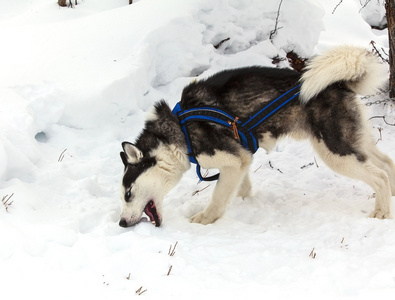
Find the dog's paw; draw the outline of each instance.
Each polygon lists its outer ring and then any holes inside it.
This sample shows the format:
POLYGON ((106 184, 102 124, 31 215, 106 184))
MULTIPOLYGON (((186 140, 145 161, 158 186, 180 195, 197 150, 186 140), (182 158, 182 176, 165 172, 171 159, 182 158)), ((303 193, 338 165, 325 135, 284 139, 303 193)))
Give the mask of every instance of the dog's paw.
POLYGON ((251 196, 252 194, 251 190, 252 190, 251 184, 249 180, 245 180, 241 186, 240 187, 238 191, 237 196, 240 197, 244 199, 251 196))
POLYGON ((237 197, 241 197, 243 200, 249 197, 251 197, 251 195, 252 195, 250 191, 239 191, 237 195, 237 197))
POLYGON ((214 218, 209 216, 203 211, 201 212, 200 212, 191 217, 190 221, 192 222, 190 223, 198 223, 203 225, 207 225, 212 223, 216 221, 219 218, 214 218))
POLYGON ((371 218, 384 219, 390 219, 392 218, 390 212, 388 212, 380 210, 375 210, 370 216, 371 218))

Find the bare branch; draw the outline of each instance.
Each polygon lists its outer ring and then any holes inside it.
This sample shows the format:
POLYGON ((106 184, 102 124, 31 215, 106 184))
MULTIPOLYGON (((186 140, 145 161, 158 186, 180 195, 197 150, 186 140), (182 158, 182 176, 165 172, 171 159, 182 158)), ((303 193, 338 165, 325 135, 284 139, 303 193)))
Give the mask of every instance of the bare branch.
POLYGON ((275 27, 270 33, 269 39, 272 40, 272 39, 277 32, 279 28, 278 27, 280 12, 281 7, 283 0, 280 0, 278 9, 276 18, 275 23, 275 27))
MULTIPOLYGON (((389 60, 388 58, 384 58, 376 47, 375 45, 375 41, 372 40, 370 43, 371 44, 373 48, 375 53, 380 57, 382 61, 388 64, 389 64, 389 60)), ((384 51, 383 52, 386 54, 384 51)), ((382 49, 383 51, 383 48, 382 49)))
POLYGON ((332 12, 333 15, 337 9, 341 4, 343 1, 344 0, 340 0, 340 1, 335 7, 332 12))

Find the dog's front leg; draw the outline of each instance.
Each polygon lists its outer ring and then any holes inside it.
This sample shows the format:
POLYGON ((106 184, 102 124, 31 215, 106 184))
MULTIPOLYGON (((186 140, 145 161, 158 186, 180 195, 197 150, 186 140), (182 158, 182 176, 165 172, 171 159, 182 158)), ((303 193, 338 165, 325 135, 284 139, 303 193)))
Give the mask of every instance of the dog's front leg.
POLYGON ((219 162, 224 164, 218 168, 218 157, 225 158, 218 155, 218 154, 213 157, 206 157, 201 161, 208 162, 209 159, 216 160, 205 164, 213 168, 215 167, 220 170, 220 177, 215 187, 211 201, 203 211, 198 213, 191 218, 191 222, 206 225, 214 222, 222 216, 228 203, 236 194, 239 189, 241 184, 247 173, 251 162, 251 155, 245 151, 240 151, 242 155, 237 156, 226 154, 226 159, 220 159, 219 162), (216 166, 211 165, 216 162, 217 162, 216 166))

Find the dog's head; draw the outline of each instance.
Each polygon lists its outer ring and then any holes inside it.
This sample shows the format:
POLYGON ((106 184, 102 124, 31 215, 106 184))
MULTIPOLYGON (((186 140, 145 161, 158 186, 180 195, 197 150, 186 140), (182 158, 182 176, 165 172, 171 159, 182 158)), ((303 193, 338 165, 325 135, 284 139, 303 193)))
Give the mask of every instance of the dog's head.
POLYGON ((152 223, 158 227, 161 225, 162 217, 162 204, 164 196, 167 192, 165 179, 159 167, 155 156, 144 155, 136 146, 125 141, 122 145, 124 152, 120 153, 122 161, 125 167, 124 174, 121 186, 121 198, 123 202, 123 208, 120 219, 119 225, 123 227, 133 226, 141 221, 143 212, 147 215, 152 223))

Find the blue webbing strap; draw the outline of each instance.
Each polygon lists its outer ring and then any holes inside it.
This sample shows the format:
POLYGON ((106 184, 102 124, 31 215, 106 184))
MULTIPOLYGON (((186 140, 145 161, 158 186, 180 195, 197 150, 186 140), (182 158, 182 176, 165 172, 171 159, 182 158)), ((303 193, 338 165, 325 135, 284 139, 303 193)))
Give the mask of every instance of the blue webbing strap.
POLYGON ((301 84, 299 84, 285 93, 273 100, 254 115, 248 120, 244 122, 242 126, 249 131, 253 130, 253 129, 264 121, 300 94, 300 90, 301 84))
POLYGON ((204 177, 201 173, 201 168, 199 164, 196 159, 195 154, 192 148, 188 130, 187 129, 187 123, 195 121, 208 121, 220 124, 226 126, 230 126, 225 119, 228 118, 232 118, 227 114, 219 110, 210 107, 204 108, 196 108, 183 111, 179 102, 174 107, 172 112, 177 116, 180 122, 181 128, 185 135, 188 149, 188 154, 190 162, 196 164, 196 172, 198 176, 200 181, 211 181, 218 180, 219 176, 219 173, 209 177, 204 177), (217 113, 222 114, 224 120, 217 118, 214 115, 217 113), (210 111, 214 111, 213 116, 209 116, 210 111))
POLYGON ((219 179, 219 174, 208 177, 203 177, 200 172, 200 166, 197 161, 191 145, 190 138, 187 128, 187 124, 191 122, 201 121, 217 123, 232 129, 234 123, 236 126, 240 141, 244 148, 248 150, 252 153, 255 153, 259 147, 258 140, 255 136, 254 129, 261 123, 269 118, 280 109, 284 107, 292 100, 298 96, 300 92, 300 84, 268 103, 260 110, 247 120, 242 121, 231 115, 221 110, 214 107, 199 107, 183 110, 179 101, 172 111, 178 118, 182 129, 186 138, 189 158, 191 162, 197 165, 196 170, 198 176, 201 181, 211 181, 219 179))

